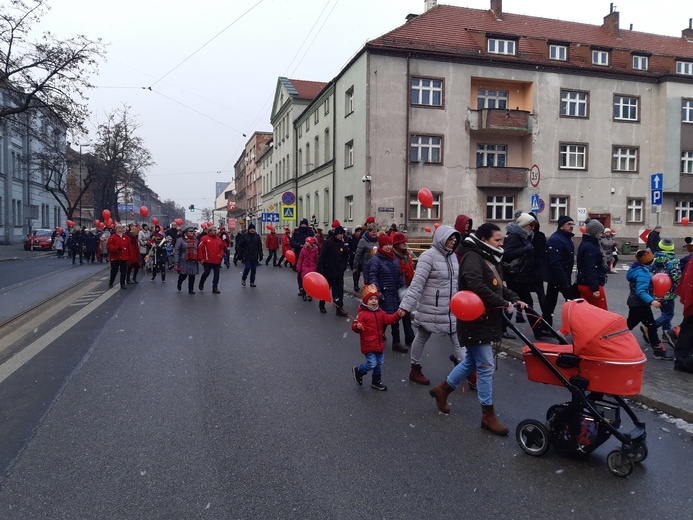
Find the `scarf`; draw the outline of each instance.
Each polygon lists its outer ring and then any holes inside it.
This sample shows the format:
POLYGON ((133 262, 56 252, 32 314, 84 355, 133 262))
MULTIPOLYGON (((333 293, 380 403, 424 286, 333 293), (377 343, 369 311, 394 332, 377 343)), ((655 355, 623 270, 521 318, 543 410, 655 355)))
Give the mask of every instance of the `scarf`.
POLYGON ((472 233, 465 238, 465 241, 475 246, 483 258, 487 259, 495 264, 500 264, 504 250, 501 248, 494 247, 479 239, 472 233))
POLYGON ((413 263, 410 256, 408 252, 400 253, 398 250, 394 249, 393 250, 399 261, 400 270, 403 276, 405 284, 408 287, 413 279, 414 273, 413 263))
POLYGON ((185 252, 185 257, 186 261, 197 261, 197 242, 195 236, 191 237, 185 236, 186 247, 185 252))
POLYGON ((392 249, 390 252, 387 252, 380 247, 378 247, 377 252, 384 257, 391 261, 394 259, 394 253, 392 249))

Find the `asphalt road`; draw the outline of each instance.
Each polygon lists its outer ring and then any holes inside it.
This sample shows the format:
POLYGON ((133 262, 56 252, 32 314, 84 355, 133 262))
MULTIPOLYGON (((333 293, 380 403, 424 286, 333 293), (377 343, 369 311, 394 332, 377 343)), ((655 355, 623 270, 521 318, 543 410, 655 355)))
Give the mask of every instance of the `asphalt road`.
MULTIPOLYGON (((626 479, 615 478, 606 468, 605 457, 618 443, 612 438, 586 461, 567 458, 552 450, 539 459, 524 454, 513 437, 495 437, 479 428, 480 408, 475 393, 453 393, 451 416, 440 415, 426 389, 408 382, 408 356, 387 351, 383 377, 387 393, 355 385, 349 369, 363 359, 348 320, 318 313, 317 302, 305 303, 297 297, 292 271, 262 267, 258 271, 258 288, 240 287, 240 269, 222 270, 221 294, 176 292, 173 276, 166 284, 143 282, 125 291, 104 292, 106 280, 100 279, 102 296, 80 307, 86 316, 0 384, 0 416, 19 436, 21 441, 1 451, 8 462, 0 479, 0 519, 137 519, 374 518, 383 519, 438 518, 618 518, 631 514, 654 518, 687 518, 691 510, 689 467, 693 448, 691 435, 652 411, 635 408, 647 425, 650 457, 626 479)), ((521 361, 501 357, 494 384, 495 404, 501 418, 512 430, 524 418, 543 419, 548 406, 569 399, 566 389, 528 382, 521 361)), ((424 351, 423 370, 436 383, 450 371, 449 344, 435 336, 424 351)), ((67 295, 64 309, 47 319, 36 332, 37 337, 75 316, 67 295)), ((347 300, 347 311, 356 311, 356 300, 347 300)))

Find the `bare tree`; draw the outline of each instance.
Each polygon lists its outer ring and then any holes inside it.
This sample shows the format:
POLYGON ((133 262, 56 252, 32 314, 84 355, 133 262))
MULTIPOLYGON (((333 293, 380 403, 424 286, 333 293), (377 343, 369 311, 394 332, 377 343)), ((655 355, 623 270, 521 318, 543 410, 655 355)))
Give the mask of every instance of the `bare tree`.
POLYGON ((36 40, 31 37, 45 12, 49 9, 44 0, 11 0, 0 4, 0 86, 9 96, 0 106, 0 120, 6 117, 37 109, 48 109, 56 115, 70 128, 81 129, 88 115, 85 91, 92 87, 88 79, 90 75, 96 73, 99 60, 105 56, 105 49, 100 40, 93 40, 83 35, 78 35, 64 39, 59 39, 47 30, 36 40))

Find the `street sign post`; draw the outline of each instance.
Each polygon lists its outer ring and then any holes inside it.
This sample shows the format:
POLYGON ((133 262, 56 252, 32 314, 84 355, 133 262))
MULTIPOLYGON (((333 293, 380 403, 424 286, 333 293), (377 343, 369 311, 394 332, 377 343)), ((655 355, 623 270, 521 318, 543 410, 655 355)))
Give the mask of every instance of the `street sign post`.
POLYGON ((540 208, 540 198, 538 194, 531 196, 531 211, 537 213, 535 212, 539 212, 540 208))
POLYGON ((651 174, 651 204, 654 206, 662 204, 663 200, 663 174, 661 173, 651 174))

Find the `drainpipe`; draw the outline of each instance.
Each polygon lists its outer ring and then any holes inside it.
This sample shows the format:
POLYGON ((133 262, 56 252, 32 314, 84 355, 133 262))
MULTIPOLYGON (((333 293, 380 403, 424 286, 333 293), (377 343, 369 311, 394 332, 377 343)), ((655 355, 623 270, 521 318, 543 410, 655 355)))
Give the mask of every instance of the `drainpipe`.
POLYGON ((405 176, 404 189, 405 193, 404 202, 404 231, 408 231, 409 188, 409 178, 410 168, 409 153, 410 139, 409 135, 410 129, 410 112, 411 108, 410 97, 411 80, 410 75, 410 61, 411 53, 407 53, 406 70, 406 77, 407 83, 406 94, 406 108, 405 137, 405 176))

